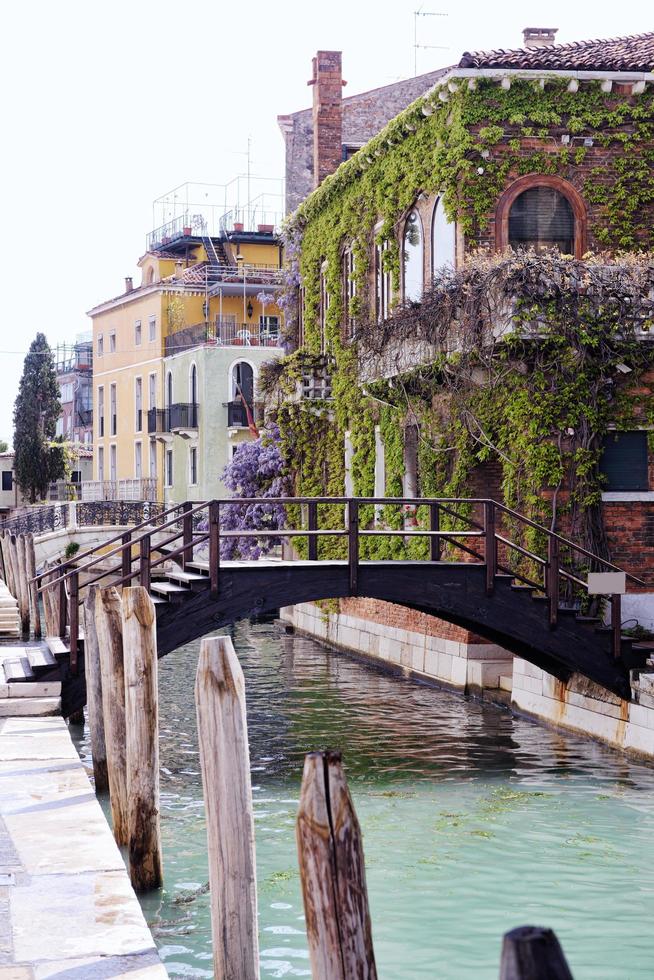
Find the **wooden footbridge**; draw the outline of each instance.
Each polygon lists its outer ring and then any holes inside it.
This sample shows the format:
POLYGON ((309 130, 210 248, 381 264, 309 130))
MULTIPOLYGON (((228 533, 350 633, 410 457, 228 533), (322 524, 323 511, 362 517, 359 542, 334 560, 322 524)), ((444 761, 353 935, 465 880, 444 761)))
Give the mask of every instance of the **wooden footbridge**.
MULTIPOLYGON (((580 597, 586 594, 587 572, 620 571, 615 565, 494 500, 475 498, 284 498, 226 499, 177 505, 61 565, 37 581, 40 590, 58 598, 58 638, 49 641, 54 661, 39 668, 38 679, 63 679, 64 713, 76 711, 85 701, 83 641, 79 615, 84 592, 92 584, 103 586, 143 585, 148 589, 156 605, 159 656, 239 618, 270 613, 286 605, 321 599, 360 596, 392 602, 436 616, 475 632, 565 681, 576 671, 624 698, 630 698, 629 670, 644 665, 651 651, 621 634, 621 595, 608 596, 609 618, 581 614, 580 597), (225 560, 220 556, 232 538, 285 545, 284 553, 291 554, 301 541, 306 558, 288 561, 276 556, 246 561, 225 560), (388 538, 395 553, 403 553, 414 539, 422 539, 424 559, 367 560, 369 538, 388 538), (225 530, 229 507, 263 515, 252 530, 225 530), (277 529, 266 516, 273 507, 281 507, 286 515, 285 528, 277 529), (526 548, 523 542, 525 528, 540 547, 526 548), (325 558, 327 551, 342 554, 342 558, 325 558)), ((646 583, 626 574, 629 587, 643 587, 646 583)))

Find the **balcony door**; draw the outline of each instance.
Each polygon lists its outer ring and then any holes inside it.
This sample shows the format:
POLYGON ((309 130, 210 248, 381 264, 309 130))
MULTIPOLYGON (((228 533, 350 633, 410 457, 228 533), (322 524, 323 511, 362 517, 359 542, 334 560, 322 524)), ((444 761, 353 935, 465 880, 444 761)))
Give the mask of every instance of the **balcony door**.
POLYGON ((253 370, 250 364, 246 362, 239 362, 232 368, 232 401, 245 401, 251 409, 253 405, 254 383, 253 370))

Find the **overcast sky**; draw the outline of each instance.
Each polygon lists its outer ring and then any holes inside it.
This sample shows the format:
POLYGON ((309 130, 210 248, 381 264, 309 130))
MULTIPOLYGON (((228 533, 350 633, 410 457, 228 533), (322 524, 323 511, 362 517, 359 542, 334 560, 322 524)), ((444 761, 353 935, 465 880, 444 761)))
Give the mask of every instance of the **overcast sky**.
MULTIPOLYGON (((168 0, 35 0, 3 6, 0 64, 2 131, 1 273, 5 281, 0 316, 0 437, 11 442, 13 405, 25 351, 39 329, 54 346, 91 327, 84 311, 123 290, 123 277, 134 274, 152 223, 152 200, 186 180, 222 183, 245 170, 248 135, 252 137, 253 172, 266 176, 283 175, 283 143, 275 117, 310 105, 311 58, 317 49, 342 49, 346 96, 414 74, 414 13, 421 0, 249 0, 245 3, 168 0)), ((417 59, 418 74, 458 61, 464 50, 520 46, 523 26, 559 26, 559 42, 643 32, 654 28, 650 2, 636 0, 626 5, 551 0, 547 3, 429 0, 421 10, 448 15, 418 17, 418 44, 417 59)))

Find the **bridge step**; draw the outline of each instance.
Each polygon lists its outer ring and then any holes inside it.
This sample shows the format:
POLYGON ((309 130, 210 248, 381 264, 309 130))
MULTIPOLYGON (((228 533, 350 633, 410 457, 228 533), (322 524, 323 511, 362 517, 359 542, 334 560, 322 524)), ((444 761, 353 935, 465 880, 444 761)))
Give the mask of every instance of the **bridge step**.
POLYGON ((57 661, 70 655, 70 648, 67 642, 61 637, 50 636, 45 638, 46 645, 57 661))
POLYGON ((52 668, 57 666, 57 662, 51 651, 47 647, 26 648, 27 658, 34 674, 39 674, 52 668))
POLYGON ((166 597, 170 602, 180 601, 184 597, 190 594, 188 589, 181 586, 168 582, 163 581, 161 582, 153 582, 151 586, 151 592, 155 592, 166 597))
POLYGON ((17 682, 24 682, 33 680, 35 676, 31 668, 29 661, 25 656, 4 660, 2 665, 4 676, 4 683, 11 684, 17 682))
POLYGON ((198 588, 198 586, 205 587, 207 583, 207 575, 180 570, 175 571, 166 573, 166 578, 178 582, 183 585, 187 585, 192 589, 198 588))
POLYGON ((205 561, 195 561, 188 563, 187 567, 196 569, 200 572, 205 573, 207 576, 209 572, 209 562, 205 561))

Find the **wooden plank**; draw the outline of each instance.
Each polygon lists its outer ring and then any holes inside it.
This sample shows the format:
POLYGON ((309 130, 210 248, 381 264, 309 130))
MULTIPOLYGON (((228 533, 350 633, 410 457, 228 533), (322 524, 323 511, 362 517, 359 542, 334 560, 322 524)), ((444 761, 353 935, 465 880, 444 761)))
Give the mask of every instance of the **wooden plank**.
POLYGON ((207 828, 211 896, 214 972, 216 977, 243 980, 256 980, 259 976, 254 828, 243 673, 229 637, 219 636, 202 639, 195 689, 200 756, 207 828))
POLYGON ((102 697, 108 777, 114 836, 119 845, 128 843, 125 710, 125 691, 121 600, 116 588, 98 589, 96 595, 95 618, 100 658, 102 697))
POLYGON ((130 876, 133 888, 139 893, 159 888, 163 882, 160 824, 158 715, 158 687, 156 625, 154 606, 145 586, 124 588, 122 600, 122 624, 124 645, 130 654, 125 660, 126 767, 128 794, 128 847, 130 876))
POLYGON ((95 619, 97 585, 92 585, 87 591, 84 602, 83 611, 85 643, 84 652, 88 718, 95 786, 96 792, 103 793, 109 790, 102 696, 102 680, 99 645, 95 619))
POLYGON ((28 580, 26 546, 24 534, 19 534, 16 539, 16 544, 18 564, 19 592, 19 607, 23 634, 29 636, 30 632, 30 597, 28 580))
POLYGON ((556 935, 551 929, 531 926, 523 926, 510 931, 505 934, 502 947, 499 980, 574 980, 556 935))
POLYGON ((340 754, 335 752, 316 752, 306 755, 296 827, 298 851, 307 933, 313 980, 348 980, 355 977, 364 980, 374 980, 377 976, 367 895, 364 859, 361 832, 342 767, 340 754))
POLYGON ((29 586, 30 612, 32 631, 35 638, 40 638, 42 634, 42 629, 40 607, 38 589, 36 580, 36 561, 34 539, 33 533, 29 532, 25 537, 26 564, 28 579, 31 580, 29 586))

